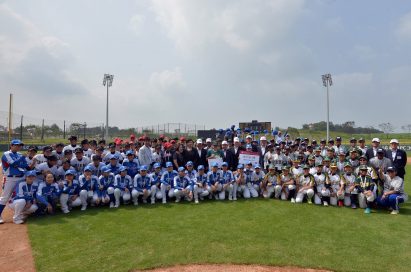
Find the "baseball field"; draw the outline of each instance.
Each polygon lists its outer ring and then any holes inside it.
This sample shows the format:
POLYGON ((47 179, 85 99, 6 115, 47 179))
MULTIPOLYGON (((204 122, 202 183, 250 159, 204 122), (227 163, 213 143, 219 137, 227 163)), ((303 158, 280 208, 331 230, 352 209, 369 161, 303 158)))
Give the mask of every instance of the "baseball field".
MULTIPOLYGON (((54 216, 31 218, 25 226, 18 226, 8 223, 0 227, 4 251, 0 259, 0 263, 7 263, 8 271, 29 271, 33 261, 37 271, 129 271, 188 264, 246 264, 324 269, 334 271, 408 271, 411 266, 411 237, 408 230, 411 225, 411 201, 402 204, 400 215, 391 215, 386 211, 378 210, 366 216, 361 209, 353 210, 346 208, 322 207, 307 204, 299 205, 277 200, 256 199, 233 202, 204 201, 197 205, 190 203, 143 205, 138 207, 128 206, 117 209, 101 208, 91 208, 84 212, 75 210, 68 215, 58 214, 54 216), (26 226, 28 229, 29 247, 24 247, 26 226)), ((408 174, 405 186, 407 193, 411 194, 411 179, 408 174)), ((411 173, 411 166, 407 166, 407 172, 411 173)))

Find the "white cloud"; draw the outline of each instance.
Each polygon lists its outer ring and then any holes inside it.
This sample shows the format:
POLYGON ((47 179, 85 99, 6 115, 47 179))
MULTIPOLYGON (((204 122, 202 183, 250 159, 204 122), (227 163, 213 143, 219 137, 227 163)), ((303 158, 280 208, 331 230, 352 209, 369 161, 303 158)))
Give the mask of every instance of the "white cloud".
POLYGON ((137 15, 132 16, 130 20, 129 25, 134 34, 139 35, 141 34, 144 28, 145 18, 144 16, 140 14, 135 14, 137 15))
POLYGON ((396 29, 396 33, 398 38, 403 41, 411 42, 411 12, 410 12, 400 18, 398 25, 396 29))

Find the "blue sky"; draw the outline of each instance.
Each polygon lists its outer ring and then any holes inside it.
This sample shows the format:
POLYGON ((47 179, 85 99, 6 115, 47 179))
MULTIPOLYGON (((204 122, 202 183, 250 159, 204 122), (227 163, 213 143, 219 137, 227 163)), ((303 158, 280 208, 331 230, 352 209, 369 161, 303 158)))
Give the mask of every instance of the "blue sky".
MULTIPOLYGON (((203 1, 162 0, 142 1, 0 1, 0 77, 2 98, 12 90, 15 100, 14 111, 28 116, 50 119, 68 119, 102 124, 105 119, 105 90, 102 84, 103 73, 115 74, 110 101, 110 124, 122 127, 134 127, 171 122, 184 122, 218 128, 253 119, 272 122, 274 126, 285 127, 289 126, 300 127, 304 123, 320 121, 326 118, 325 91, 321 81, 321 74, 331 72, 335 84, 331 87, 330 118, 335 124, 351 120, 362 126, 376 126, 382 122, 392 122, 399 131, 402 125, 409 124, 411 94, 409 90, 411 70, 411 1, 328 1, 324 0, 220 1, 215 0, 203 1)), ((7 99, 0 99, 0 110, 7 110, 7 99)))

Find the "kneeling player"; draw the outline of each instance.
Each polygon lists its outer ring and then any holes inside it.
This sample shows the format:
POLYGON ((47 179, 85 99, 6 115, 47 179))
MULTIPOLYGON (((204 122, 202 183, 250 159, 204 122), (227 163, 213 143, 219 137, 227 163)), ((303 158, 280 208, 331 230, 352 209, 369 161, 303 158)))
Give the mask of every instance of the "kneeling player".
POLYGON ((60 199, 60 203, 62 211, 62 212, 66 214, 69 213, 71 208, 81 206, 82 202, 79 196, 80 188, 79 184, 77 180, 74 180, 75 173, 76 172, 72 170, 68 170, 65 174, 65 179, 63 183, 62 194, 61 192, 60 199))
POLYGON ((103 204, 109 204, 110 202, 110 207, 114 207, 114 174, 112 174, 110 169, 105 166, 101 169, 102 173, 103 174, 99 177, 98 186, 98 187, 94 193, 93 198, 94 203, 97 205, 103 204))
POLYGON ((140 167, 140 173, 135 176, 134 181, 132 192, 132 199, 135 206, 139 205, 138 204, 138 196, 142 196, 143 203, 146 204, 148 198, 151 194, 151 188, 152 184, 151 177, 147 174, 148 168, 148 167, 144 165, 140 167))
POLYGON ((82 211, 86 210, 87 207, 89 202, 93 201, 94 191, 98 184, 98 179, 96 176, 92 175, 92 167, 87 165, 84 169, 84 174, 79 177, 80 193, 80 198, 82 203, 82 207, 81 209, 82 211))
POLYGON ((307 202, 308 204, 312 204, 312 198, 314 195, 314 183, 315 185, 314 177, 310 174, 309 173, 310 169, 308 165, 303 166, 303 174, 298 177, 298 190, 296 198, 296 203, 302 203, 304 199, 305 195, 307 198, 307 202))
POLYGON ((120 166, 119 171, 120 173, 115 176, 114 183, 114 191, 115 203, 114 207, 117 208, 120 206, 120 200, 122 199, 124 204, 127 204, 130 200, 131 198, 130 189, 133 182, 131 178, 127 173, 127 167, 123 166, 120 166))
POLYGON ((178 174, 179 175, 174 178, 174 194, 176 198, 176 203, 180 202, 181 198, 184 197, 188 201, 192 201, 193 197, 193 194, 194 184, 190 184, 190 180, 186 177, 185 172, 185 168, 183 167, 179 167, 178 170, 178 174))
POLYGON ((167 170, 162 174, 161 181, 161 186, 160 184, 161 191, 162 203, 166 205, 166 200, 167 194, 170 199, 174 197, 174 178, 178 175, 177 171, 173 170, 173 166, 172 162, 166 162, 166 166, 167 170))
POLYGON ((274 194, 274 197, 278 199, 280 197, 281 191, 281 186, 279 180, 279 175, 276 174, 275 168, 272 164, 268 167, 269 171, 265 176, 262 182, 261 181, 261 186, 262 194, 264 198, 271 198, 274 194))
POLYGON ((358 188, 358 200, 360 208, 365 208, 365 209, 364 213, 369 214, 371 213, 371 204, 375 201, 376 197, 375 198, 376 194, 377 187, 371 177, 367 175, 368 171, 368 169, 366 165, 362 165, 359 169, 359 174, 360 174, 356 179, 356 184, 359 185, 358 188))
POLYGON ((199 165, 197 169, 197 173, 195 181, 196 183, 194 186, 194 196, 195 202, 197 205, 199 198, 199 196, 202 201, 205 197, 209 195, 211 189, 208 185, 207 180, 207 175, 205 174, 204 167, 203 165, 199 165))
POLYGON ((37 191, 37 203, 39 207, 39 211, 44 214, 44 213, 53 214, 55 213, 59 197, 60 191, 58 184, 54 181, 54 176, 50 173, 46 175, 45 182, 41 183, 37 191))
POLYGON ((295 203, 296 185, 296 180, 290 172, 290 168, 288 166, 284 166, 282 170, 282 174, 280 175, 281 193, 281 200, 289 200, 292 202, 290 203, 295 203))
POLYGON ((344 206, 343 202, 344 198, 344 184, 341 179, 340 175, 338 173, 338 167, 335 163, 330 165, 330 174, 328 175, 328 179, 331 186, 330 191, 331 191, 330 196, 330 204, 335 207, 338 203, 339 208, 344 206))

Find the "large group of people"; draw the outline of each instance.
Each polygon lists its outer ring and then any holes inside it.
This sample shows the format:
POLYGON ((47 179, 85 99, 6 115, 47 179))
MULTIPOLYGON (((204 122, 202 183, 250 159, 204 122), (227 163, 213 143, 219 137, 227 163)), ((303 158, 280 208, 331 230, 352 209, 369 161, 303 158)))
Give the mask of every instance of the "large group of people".
POLYGON ((392 139, 388 150, 380 148, 380 140, 374 137, 371 147, 367 147, 364 139, 350 139, 350 146, 343 146, 341 138, 316 141, 305 138, 292 139, 289 135, 284 136, 280 133, 269 140, 265 135, 255 140, 255 136, 234 134, 228 137, 200 139, 170 138, 162 135, 154 140, 144 135, 138 139, 133 135, 126 141, 118 139, 108 144, 103 140, 98 141, 84 139, 78 144, 77 136, 70 136, 68 146, 61 143, 43 147, 41 152, 34 146, 29 146, 26 153, 22 154, 23 142, 17 139, 10 142, 10 150, 5 152, 1 158, 4 180, 3 188, 0 199, 0 223, 4 222, 1 215, 7 204, 14 212, 13 222, 22 225, 30 214, 44 215, 56 213, 59 207, 64 214, 77 207, 83 211, 90 207, 106 206, 117 209, 120 205, 137 205, 185 201, 192 201, 197 204, 201 201, 210 199, 235 201, 239 198, 273 198, 290 202, 342 207, 361 208, 368 214, 375 208, 387 208, 394 214, 399 214, 399 204, 408 199, 404 189, 404 179, 407 154, 399 148, 398 140, 392 139), (258 156, 258 161, 241 161, 242 150, 258 156))

